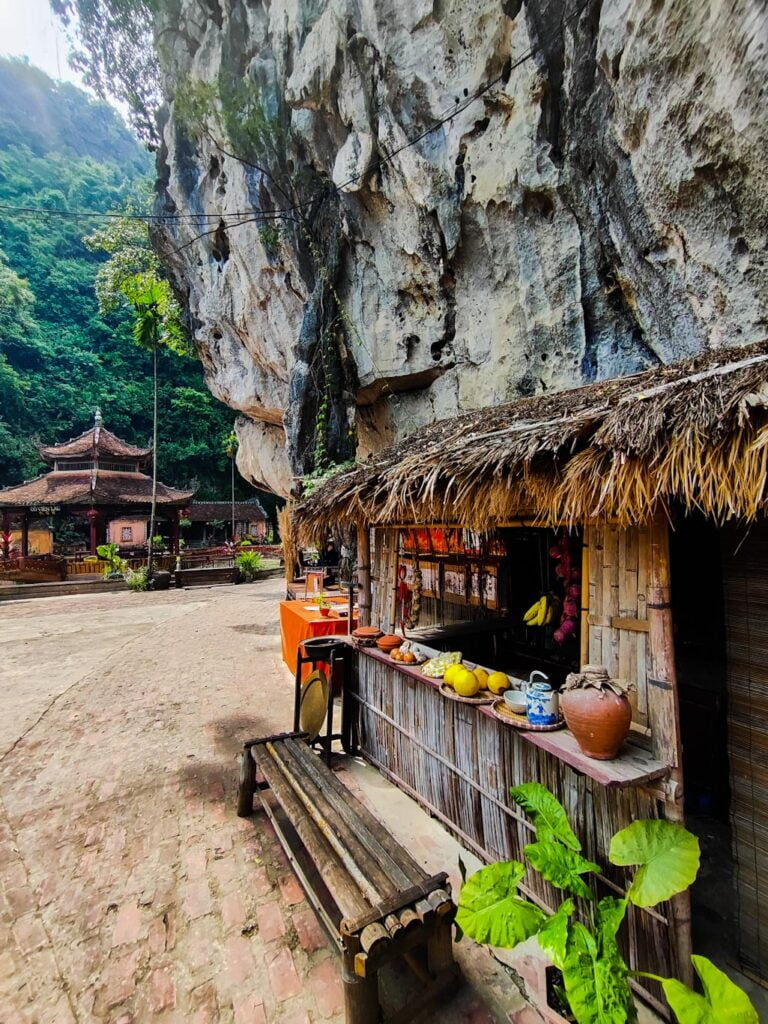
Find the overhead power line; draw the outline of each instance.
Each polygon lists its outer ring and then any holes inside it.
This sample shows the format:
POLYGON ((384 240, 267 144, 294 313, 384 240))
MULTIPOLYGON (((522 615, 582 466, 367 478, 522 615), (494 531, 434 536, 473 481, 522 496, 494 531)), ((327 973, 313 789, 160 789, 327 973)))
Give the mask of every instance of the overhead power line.
MULTIPOLYGON (((168 223, 202 220, 215 220, 224 223, 224 227, 234 227, 260 220, 280 220, 311 205, 323 196, 342 193, 348 187, 394 161, 396 157, 442 127, 499 84, 507 80, 512 72, 539 54, 543 53, 545 46, 557 38, 564 25, 576 18, 584 11, 590 0, 584 0, 571 14, 563 16, 557 31, 550 34, 540 46, 532 47, 514 62, 505 66, 502 72, 470 95, 457 101, 434 121, 415 136, 390 152, 384 154, 376 161, 357 174, 338 185, 328 184, 317 190, 309 197, 291 206, 268 211, 205 212, 182 214, 139 214, 116 211, 107 212, 95 211, 71 211, 53 208, 16 207, 0 203, 0 212, 13 213, 26 216, 56 216, 72 219, 124 219, 149 223, 168 223), (227 225, 227 219, 238 220, 237 224, 227 225)), ((197 239, 193 239, 181 248, 186 247, 197 239)), ((206 230, 200 237, 212 233, 206 230)))

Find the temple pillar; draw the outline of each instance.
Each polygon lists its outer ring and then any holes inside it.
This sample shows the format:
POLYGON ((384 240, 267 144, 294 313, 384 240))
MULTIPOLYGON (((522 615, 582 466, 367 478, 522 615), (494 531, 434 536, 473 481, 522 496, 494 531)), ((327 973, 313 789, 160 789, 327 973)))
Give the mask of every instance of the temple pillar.
POLYGON ((97 554, 98 540, 97 529, 98 525, 99 513, 94 509, 90 509, 86 514, 90 529, 90 538, 89 542, 90 548, 90 554, 95 556, 97 554))
POLYGON ((171 532, 170 538, 171 544, 171 552, 173 556, 178 556, 180 552, 179 537, 180 539, 180 527, 179 523, 180 517, 180 510, 174 510, 171 515, 171 520, 170 524, 171 532))
POLYGON ((26 558, 29 554, 29 514, 25 511, 21 517, 21 555, 26 558))
POLYGON ((2 515, 2 557, 8 560, 10 552, 10 545, 11 523, 10 514, 5 510, 2 515))

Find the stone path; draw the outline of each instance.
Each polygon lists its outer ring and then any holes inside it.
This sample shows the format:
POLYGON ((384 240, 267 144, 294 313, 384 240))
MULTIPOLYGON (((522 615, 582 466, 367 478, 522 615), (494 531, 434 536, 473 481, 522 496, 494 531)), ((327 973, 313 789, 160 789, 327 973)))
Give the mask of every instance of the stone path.
MULTIPOLYGON (((127 593, 33 600, 3 606, 0 634, 0 663, 9 668, 0 697, 0 1015, 1 1024, 133 1024, 144 1021, 196 1024, 301 1024, 343 1021, 338 962, 308 906, 271 829, 261 815, 248 822, 235 816, 236 754, 243 738, 286 727, 293 687, 281 660, 277 620, 278 580, 250 586, 141 595, 127 593)), ((469 984, 438 1017, 446 1023, 541 1019, 488 1011, 469 984)), ((484 965, 477 976, 482 984, 495 973, 484 965)))

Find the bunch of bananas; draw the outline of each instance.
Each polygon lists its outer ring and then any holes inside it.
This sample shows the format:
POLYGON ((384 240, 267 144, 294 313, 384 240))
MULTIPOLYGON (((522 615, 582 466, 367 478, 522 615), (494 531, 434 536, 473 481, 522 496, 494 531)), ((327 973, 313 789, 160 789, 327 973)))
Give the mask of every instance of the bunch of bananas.
POLYGON ((526 612, 523 618, 525 624, 529 626, 546 626, 551 624, 556 612, 556 603, 550 595, 542 595, 542 597, 531 606, 526 612))

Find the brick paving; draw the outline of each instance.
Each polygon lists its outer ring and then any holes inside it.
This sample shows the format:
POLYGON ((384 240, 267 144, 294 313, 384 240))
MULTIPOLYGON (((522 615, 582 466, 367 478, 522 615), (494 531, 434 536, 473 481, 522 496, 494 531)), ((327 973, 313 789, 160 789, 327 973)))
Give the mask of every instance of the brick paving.
MULTIPOLYGON (((236 754, 244 738, 286 727, 293 687, 280 657, 277 603, 282 594, 279 580, 251 586, 143 595, 114 594, 34 600, 3 606, 0 656, 14 664, 14 687, 29 690, 16 741, 0 758, 0 1020, 4 1024, 134 1024, 141 1021, 238 1024, 314 1024, 344 1020, 338 961, 303 896, 275 836, 263 816, 243 821, 235 816, 236 754), (36 631, 45 638, 46 652, 58 634, 63 645, 76 624, 86 656, 83 676, 73 675, 69 654, 67 688, 42 686, 36 661, 36 631), (124 634, 115 626, 122 616, 131 621, 124 634)), ((462 993, 438 1019, 479 1023, 496 1020, 469 990, 462 993)))

